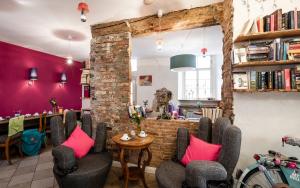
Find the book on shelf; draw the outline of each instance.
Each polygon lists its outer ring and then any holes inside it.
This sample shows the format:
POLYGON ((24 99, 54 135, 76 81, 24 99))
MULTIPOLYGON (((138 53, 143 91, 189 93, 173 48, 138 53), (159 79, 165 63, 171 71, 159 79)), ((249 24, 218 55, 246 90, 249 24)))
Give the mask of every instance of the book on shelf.
POLYGON ((269 91, 273 90, 288 91, 300 91, 300 65, 298 65, 294 68, 287 68, 282 70, 270 71, 250 71, 246 73, 245 72, 239 73, 235 73, 233 74, 234 84, 234 89, 238 90, 240 89, 244 89, 242 90, 248 89, 252 91, 259 90, 265 90, 269 91))
POLYGON ((278 9, 271 14, 260 17, 257 17, 255 20, 251 19, 247 20, 244 25, 240 33, 241 35, 245 35, 250 33, 265 32, 269 32, 285 30, 296 29, 300 29, 300 13, 297 9, 289 11, 285 13, 282 12, 282 9, 278 9))
POLYGON ((234 89, 240 90, 247 89, 248 89, 248 76, 246 72, 242 72, 240 73, 235 73, 233 76, 234 89))
POLYGON ((260 61, 287 61, 289 60, 300 61, 300 38, 286 39, 281 39, 279 38, 274 40, 260 41, 255 41, 247 43, 246 45, 241 48, 234 49, 234 64, 239 63, 255 61, 255 62, 260 61))
POLYGON ((247 62, 247 52, 246 48, 237 48, 239 49, 234 49, 234 64, 242 63, 243 62, 247 62))

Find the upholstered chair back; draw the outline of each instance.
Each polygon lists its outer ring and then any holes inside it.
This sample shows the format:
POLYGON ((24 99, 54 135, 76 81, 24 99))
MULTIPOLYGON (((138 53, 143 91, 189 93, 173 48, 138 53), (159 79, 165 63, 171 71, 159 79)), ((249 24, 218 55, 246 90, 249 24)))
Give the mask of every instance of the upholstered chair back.
MULTIPOLYGON (((210 143, 223 145, 221 151, 218 161, 220 163, 224 166, 226 170, 228 175, 228 179, 230 179, 234 169, 236 165, 240 154, 241 140, 241 131, 238 127, 231 125, 229 118, 223 117, 217 118, 216 122, 213 125, 211 120, 207 117, 202 117, 199 123, 199 127, 197 137, 210 143)), ((184 155, 187 148, 189 144, 189 133, 188 129, 184 128, 179 128, 177 134, 177 141, 176 160, 180 161, 184 155)))
POLYGON ((221 118, 217 118, 216 121, 213 126, 212 131, 212 139, 211 143, 216 144, 220 144, 222 145, 223 138, 224 132, 230 125, 231 127, 231 123, 229 119, 230 118, 223 117, 219 117, 221 118))
POLYGON ((92 137, 92 119, 90 114, 83 114, 82 117, 82 123, 81 128, 88 136, 92 137))
POLYGON ((198 138, 199 138, 207 142, 211 143, 212 139, 212 122, 210 118, 206 117, 202 117, 200 120, 199 124, 198 133, 198 138))
MULTIPOLYGON (((51 130, 51 135, 52 143, 54 147, 62 144, 70 135, 76 127, 77 125, 77 121, 76 112, 70 111, 68 111, 66 115, 65 125, 63 125, 63 121, 61 117, 59 116, 52 117, 51 120, 50 124, 51 130)), ((92 138, 93 137, 92 120, 91 115, 89 114, 83 114, 82 117, 82 121, 81 128, 86 134, 92 138)), ((99 134, 106 134, 106 130, 105 129, 106 125, 102 125, 99 127, 97 127, 96 133, 99 134)), ((98 140, 99 139, 104 139, 98 143, 102 144, 105 143, 106 135, 102 135, 102 137, 99 136, 98 140)), ((104 146, 106 145, 100 146, 98 146, 99 150, 101 150, 106 147, 104 146)))
POLYGON ((68 111, 66 114, 65 121, 65 131, 66 137, 67 139, 76 127, 77 125, 77 119, 76 112, 72 111, 68 111))
POLYGON ((222 141, 222 147, 220 155, 218 161, 220 163, 224 166, 227 172, 227 177, 228 181, 230 179, 239 158, 241 145, 241 130, 236 126, 231 125, 226 128, 223 132, 222 141))

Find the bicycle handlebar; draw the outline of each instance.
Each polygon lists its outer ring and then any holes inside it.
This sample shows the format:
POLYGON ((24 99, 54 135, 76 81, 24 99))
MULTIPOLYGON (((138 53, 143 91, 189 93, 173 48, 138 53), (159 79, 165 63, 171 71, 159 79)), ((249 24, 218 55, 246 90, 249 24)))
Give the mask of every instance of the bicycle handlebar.
POLYGON ((282 138, 282 143, 284 147, 284 143, 288 144, 289 145, 296 146, 300 147, 300 139, 298 138, 286 136, 282 138))

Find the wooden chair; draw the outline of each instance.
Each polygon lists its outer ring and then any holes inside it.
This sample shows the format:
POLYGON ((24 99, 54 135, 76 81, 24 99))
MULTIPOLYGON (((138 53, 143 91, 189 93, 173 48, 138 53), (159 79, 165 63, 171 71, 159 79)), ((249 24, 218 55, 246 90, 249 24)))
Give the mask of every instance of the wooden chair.
POLYGON ((10 156, 10 150, 11 146, 16 145, 18 148, 19 153, 21 157, 23 157, 22 148, 22 139, 21 141, 22 133, 24 132, 20 132, 12 136, 5 135, 1 135, 0 138, 0 148, 4 148, 5 150, 5 155, 6 159, 10 165, 12 164, 10 156))
POLYGON ((47 146, 47 142, 48 138, 47 140, 48 136, 52 133, 51 132, 50 128, 47 128, 47 114, 42 114, 40 115, 39 124, 39 132, 45 132, 46 136, 45 144, 45 148, 47 146))

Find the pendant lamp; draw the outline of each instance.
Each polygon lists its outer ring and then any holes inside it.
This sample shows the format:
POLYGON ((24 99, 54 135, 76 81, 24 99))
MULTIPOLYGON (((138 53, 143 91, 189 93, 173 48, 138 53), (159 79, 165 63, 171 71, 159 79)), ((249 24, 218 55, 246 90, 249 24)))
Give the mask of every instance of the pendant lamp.
POLYGON ((181 54, 183 55, 178 55, 171 57, 170 62, 170 67, 171 71, 177 72, 190 71, 197 69, 196 68, 196 56, 191 54, 181 54))

